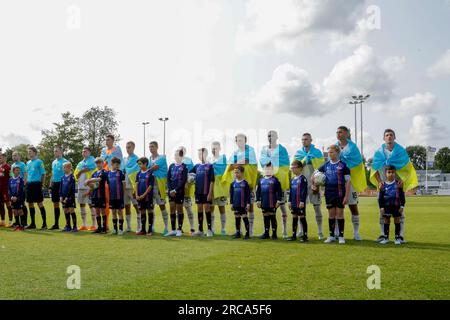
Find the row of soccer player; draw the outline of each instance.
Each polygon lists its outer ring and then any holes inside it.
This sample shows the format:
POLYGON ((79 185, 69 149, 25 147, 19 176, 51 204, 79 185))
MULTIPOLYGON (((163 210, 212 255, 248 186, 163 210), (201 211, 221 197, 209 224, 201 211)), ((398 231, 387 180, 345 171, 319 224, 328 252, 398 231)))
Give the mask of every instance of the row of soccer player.
MULTIPOLYGON (((128 227, 126 231, 131 231, 131 205, 135 206, 137 213, 138 234, 145 234, 147 220, 149 225, 148 233, 152 234, 154 221, 153 205, 158 204, 161 209, 165 226, 164 235, 182 236, 183 207, 187 209, 192 235, 203 235, 203 220, 205 214, 208 228, 207 235, 212 236, 214 232, 214 207, 218 206, 221 214, 222 234, 224 234, 226 221, 225 208, 228 194, 232 208, 236 215, 236 238, 241 236, 241 218, 246 228, 245 238, 252 236, 254 216, 253 205, 254 201, 262 209, 264 218, 264 232, 261 238, 268 238, 270 228, 275 239, 277 224, 275 212, 279 206, 282 212, 283 237, 287 238, 287 225, 286 200, 293 215, 293 236, 288 240, 296 240, 298 223, 300 223, 301 241, 307 241, 307 226, 305 209, 307 198, 313 204, 319 231, 319 239, 322 239, 322 215, 320 211, 321 197, 312 173, 316 170, 324 172, 325 198, 329 212, 330 237, 325 242, 333 242, 337 233, 340 243, 344 243, 344 229, 343 208, 348 203, 351 210, 354 229, 354 239, 359 240, 359 215, 357 207, 358 190, 363 181, 350 169, 358 166, 356 152, 363 167, 362 159, 356 146, 349 138, 349 129, 340 126, 337 132, 338 142, 328 149, 329 161, 324 164, 323 153, 312 145, 311 135, 307 133, 302 136, 303 147, 295 155, 296 160, 289 166, 289 157, 285 148, 277 143, 277 133, 271 130, 268 135, 269 145, 261 150, 260 164, 264 169, 264 177, 256 182, 257 164, 253 148, 248 146, 245 135, 236 135, 237 149, 228 162, 225 156, 220 154, 220 143, 212 143, 212 158, 208 159, 206 149, 199 150, 200 163, 194 166, 191 160, 185 156, 185 149, 181 147, 175 152, 175 162, 168 169, 166 157, 158 154, 158 143, 150 142, 151 159, 139 158, 134 154, 134 142, 127 142, 128 157, 123 158, 119 146, 114 145, 114 137, 110 135, 106 137, 106 146, 102 151, 102 158, 93 159, 88 148, 83 150, 83 159, 72 174, 72 165, 63 158, 61 148, 55 148, 55 159, 52 164, 52 199, 55 210, 55 224, 52 229, 59 229, 59 204, 62 203, 66 219, 66 226, 63 231, 76 231, 75 190, 78 189, 78 201, 81 207, 82 226, 80 230, 90 229, 96 232, 106 232, 109 210, 113 214, 114 233, 122 234, 124 221, 123 207, 128 227), (194 195, 198 208, 198 231, 195 232, 191 200, 194 195), (172 231, 168 230, 168 216, 165 206, 165 196, 168 194, 171 212, 170 219, 172 231), (91 227, 86 227, 86 205, 90 206, 93 223, 91 227), (294 175, 289 182, 289 168, 294 175)), ((12 210, 17 217, 16 224, 19 231, 26 223, 25 188, 30 210, 31 223, 27 229, 36 228, 34 203, 38 203, 43 220, 43 229, 47 228, 42 196, 42 185, 45 170, 35 148, 29 147, 29 160, 26 167, 14 153, 14 178, 10 180, 8 196, 12 201, 12 210), (22 195, 19 190, 24 189, 22 195)), ((404 182, 395 179, 395 167, 389 166, 389 154, 399 147, 395 142, 395 132, 386 129, 381 153, 385 156, 383 166, 394 172, 393 179, 391 171, 376 170, 374 177, 380 182, 380 222, 382 234, 378 240, 383 243, 387 243, 391 215, 395 217, 397 242, 402 240, 400 223, 403 215, 404 198, 402 189, 404 182)), ((0 164, 5 167, 4 158, 0 164)), ((3 208, 2 223, 5 215, 3 208)))

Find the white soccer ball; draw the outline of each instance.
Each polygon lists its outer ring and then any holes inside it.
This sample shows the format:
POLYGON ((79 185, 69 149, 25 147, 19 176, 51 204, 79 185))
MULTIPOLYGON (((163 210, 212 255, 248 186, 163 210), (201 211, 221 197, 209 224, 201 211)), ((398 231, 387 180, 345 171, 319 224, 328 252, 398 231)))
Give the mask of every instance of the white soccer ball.
POLYGON ((90 189, 93 190, 97 189, 99 186, 99 182, 93 182, 89 184, 90 189))
POLYGON ((324 186, 326 182, 326 175, 323 173, 319 171, 315 171, 314 174, 314 181, 316 186, 324 186))
POLYGON ((196 175, 195 173, 189 173, 188 176, 187 181, 190 185, 191 184, 195 183, 196 175))

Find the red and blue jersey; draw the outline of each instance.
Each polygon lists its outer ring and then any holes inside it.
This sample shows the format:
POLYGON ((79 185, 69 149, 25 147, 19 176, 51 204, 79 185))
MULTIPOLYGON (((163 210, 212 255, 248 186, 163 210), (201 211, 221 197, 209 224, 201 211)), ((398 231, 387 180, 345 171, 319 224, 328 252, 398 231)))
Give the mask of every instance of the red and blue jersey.
POLYGON ((124 189, 125 175, 122 170, 118 170, 116 171, 109 171, 108 174, 108 180, 107 180, 109 187, 109 192, 110 200, 123 200, 124 196, 124 189))
POLYGON ((91 194, 91 198, 94 199, 106 199, 106 183, 108 179, 108 173, 104 168, 93 173, 92 178, 100 179, 100 181, 97 188, 94 189, 91 194))
POLYGON ((75 199, 75 186, 76 184, 75 179, 73 174, 69 174, 71 175, 63 175, 60 181, 61 182, 60 187, 60 197, 70 199, 75 199))
POLYGON ((250 187, 247 181, 245 180, 240 181, 234 180, 230 185, 230 202, 232 206, 232 208, 236 209, 237 208, 244 208, 248 205, 250 205, 250 187))
POLYGON ((195 195, 209 195, 211 183, 214 183, 215 179, 214 170, 213 164, 206 163, 204 164, 198 164, 190 171, 196 174, 195 183, 195 195))
POLYGON ((282 201, 282 192, 281 185, 278 179, 274 175, 269 177, 264 177, 259 180, 257 185, 256 194, 256 200, 261 203, 262 208, 272 209, 276 207, 277 201, 282 201))
POLYGON ((300 203, 305 203, 306 205, 306 201, 308 193, 308 183, 307 179, 304 175, 300 175, 298 176, 294 176, 291 180, 290 184, 289 201, 291 204, 292 208, 298 208, 300 207, 300 203))
POLYGON ((184 193, 185 185, 187 181, 187 177, 188 171, 186 164, 182 163, 181 164, 177 164, 173 163, 174 164, 171 164, 168 171, 167 182, 168 190, 169 192, 173 190, 175 190, 177 194, 181 194, 184 193))
POLYGON ((402 207, 405 205, 405 194, 403 188, 398 180, 395 180, 391 182, 383 182, 379 192, 378 200, 380 208, 384 208, 389 206, 402 207))
POLYGON ((326 177, 325 190, 325 195, 329 197, 344 197, 346 192, 346 182, 350 180, 350 170, 345 163, 339 160, 339 161, 335 163, 328 161, 324 164, 318 169, 320 172, 324 173, 326 177))
MULTIPOLYGON (((147 191, 149 187, 153 189, 154 183, 155 183, 155 179, 150 169, 144 172, 141 171, 137 174, 136 178, 137 190, 137 196, 141 196, 142 195, 147 191)), ((151 202, 153 202, 153 191, 152 189, 142 201, 151 202)))
POLYGON ((24 180, 20 176, 16 178, 10 178, 8 184, 8 188, 9 196, 10 198, 14 197, 17 198, 17 202, 22 203, 25 201, 24 184, 24 180))

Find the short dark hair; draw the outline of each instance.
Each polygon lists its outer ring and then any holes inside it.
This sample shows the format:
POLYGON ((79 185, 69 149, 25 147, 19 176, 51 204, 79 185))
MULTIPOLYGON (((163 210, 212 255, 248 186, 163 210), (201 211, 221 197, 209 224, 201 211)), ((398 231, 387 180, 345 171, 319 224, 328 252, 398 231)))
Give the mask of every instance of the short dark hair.
POLYGON ((20 172, 20 167, 18 166, 14 166, 12 170, 13 170, 13 173, 17 168, 20 172))
POLYGON ((111 164, 121 164, 121 160, 117 157, 113 157, 111 160, 111 164))
POLYGON ((198 151, 204 153, 204 152, 208 153, 208 152, 207 148, 203 148, 205 147, 198 149, 198 151))
POLYGON ((345 126, 340 126, 339 125, 338 130, 342 130, 348 133, 350 132, 349 128, 345 126))
POLYGON ((303 133, 302 137, 303 136, 307 136, 312 137, 312 135, 311 134, 307 132, 308 133, 303 133))
POLYGON ((385 166, 385 172, 390 171, 396 171, 396 170, 395 166, 390 165, 386 165, 388 166, 385 166))
POLYGON ((302 161, 298 160, 293 160, 291 164, 291 166, 295 166, 299 168, 303 168, 304 166, 302 161))
POLYGON ((235 169, 236 169, 242 173, 244 173, 245 169, 244 166, 240 165, 236 166, 235 169))
POLYGON ((106 138, 109 138, 113 140, 114 141, 115 140, 115 136, 112 134, 108 134, 107 133, 106 138))
POLYGON ((152 141, 148 144, 150 145, 154 145, 157 149, 158 147, 158 142, 156 141, 152 141))
POLYGON ((269 163, 265 164, 264 168, 265 167, 272 167, 272 162, 267 162, 269 163))
POLYGON ((38 152, 36 148, 37 147, 31 146, 30 146, 26 149, 33 151, 36 155, 38 152))
POLYGON ((147 166, 148 166, 149 162, 148 158, 144 157, 142 157, 137 160, 138 164, 139 162, 147 166))
POLYGON ((394 130, 392 129, 387 129, 384 131, 384 135, 383 136, 384 138, 387 133, 391 133, 395 136, 393 137, 396 138, 396 134, 394 130))
POLYGON ((134 147, 135 147, 135 143, 132 141, 128 141, 126 144, 128 145, 129 144, 133 146, 134 147))
POLYGON ((87 146, 83 147, 83 150, 87 150, 87 151, 91 152, 91 148, 87 146))
POLYGON ((184 151, 181 149, 176 150, 178 151, 178 155, 181 157, 184 157, 184 151))

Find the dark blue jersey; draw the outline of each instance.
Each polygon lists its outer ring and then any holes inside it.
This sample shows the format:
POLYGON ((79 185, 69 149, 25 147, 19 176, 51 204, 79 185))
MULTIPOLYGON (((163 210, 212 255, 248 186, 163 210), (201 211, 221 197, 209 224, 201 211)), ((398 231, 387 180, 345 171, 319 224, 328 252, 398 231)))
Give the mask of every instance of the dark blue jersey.
POLYGON ((110 200, 123 200, 124 196, 124 190, 125 174, 120 170, 116 170, 118 171, 109 171, 108 174, 108 180, 107 180, 109 187, 109 192, 110 200))
POLYGON ((274 175, 269 177, 264 177, 259 180, 257 185, 256 194, 256 200, 261 203, 261 207, 269 209, 275 208, 277 201, 282 201, 282 192, 281 185, 278 179, 274 175))
POLYGON ((291 180, 290 184, 289 201, 291 204, 292 208, 299 208, 301 202, 306 204, 306 201, 308 193, 308 183, 306 178, 303 174, 299 176, 294 176, 291 180))
POLYGON ((340 160, 335 163, 328 161, 324 164, 317 170, 325 174, 326 178, 325 191, 325 195, 329 197, 344 197, 346 192, 346 181, 350 181, 350 171, 346 164, 340 160))
POLYGON ((24 202, 25 198, 24 187, 24 180, 20 176, 16 178, 10 178, 8 184, 8 188, 9 196, 11 197, 15 197, 17 198, 17 202, 21 203, 24 202))
POLYGON ((169 192, 175 190, 177 194, 181 194, 184 192, 186 181, 187 183, 187 177, 188 171, 187 166, 183 163, 181 164, 171 164, 168 171, 167 182, 168 190, 169 192))
POLYGON ((155 179, 151 171, 149 170, 148 170, 144 172, 140 171, 137 175, 136 177, 137 191, 137 196, 140 196, 144 194, 148 189, 150 186, 151 190, 150 191, 142 201, 151 202, 153 202, 153 190, 152 190, 154 185, 155 179))
POLYGON ((60 181, 61 182, 60 187, 60 197, 66 199, 75 199, 75 186, 76 184, 75 179, 73 174, 66 175, 64 174, 60 181))
POLYGON ((210 184, 215 182, 214 168, 212 164, 207 163, 205 164, 198 164, 190 171, 196 174, 195 183, 195 195, 208 195, 210 191, 210 184))
POLYGON ((99 183, 98 182, 98 187, 93 190, 91 194, 91 198, 94 199, 106 199, 106 183, 108 179, 108 172, 104 169, 102 169, 97 171, 92 175, 92 179, 93 178, 101 179, 99 183))
POLYGON ((245 180, 240 181, 234 180, 230 185, 230 203, 234 209, 239 208, 244 208, 248 205, 250 204, 250 187, 247 181, 245 180))
POLYGON ((388 182, 383 182, 379 193, 378 200, 380 208, 384 208, 390 206, 401 207, 405 205, 405 194, 401 185, 400 187, 400 182, 396 180, 390 183, 388 182))

